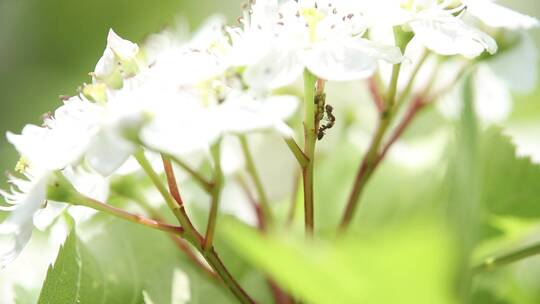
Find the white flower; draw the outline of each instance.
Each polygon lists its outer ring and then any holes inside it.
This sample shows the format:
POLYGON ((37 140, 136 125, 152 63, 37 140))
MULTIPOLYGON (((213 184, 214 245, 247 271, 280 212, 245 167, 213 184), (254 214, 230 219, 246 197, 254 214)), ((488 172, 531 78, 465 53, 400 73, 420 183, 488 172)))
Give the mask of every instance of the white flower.
POLYGON ((435 52, 442 55, 454 55, 459 54, 469 58, 473 58, 478 56, 486 50, 493 55, 497 50, 497 45, 494 39, 485 33, 467 24, 459 18, 452 15, 452 13, 439 8, 420 11, 415 14, 412 20, 407 23, 415 34, 415 38, 422 42, 426 47, 435 52))
POLYGON ((164 42, 167 48, 154 53, 150 67, 139 75, 141 86, 134 91, 144 90, 144 93, 136 92, 131 100, 146 98, 142 103, 151 118, 140 131, 140 138, 144 144, 152 149, 182 157, 196 151, 206 150, 216 140, 226 133, 244 133, 273 128, 289 136, 291 132, 283 121, 294 113, 298 102, 297 98, 290 96, 271 96, 266 92, 253 91, 246 88, 239 73, 231 69, 229 60, 230 45, 223 31, 223 18, 215 17, 207 21, 205 26, 195 34, 193 39, 182 44, 178 43, 164 42))
MULTIPOLYGON (((59 206, 58 202, 47 202, 47 187, 52 171, 27 167, 22 177, 9 176, 10 191, 1 190, 0 194, 4 199, 8 206, 0 208, 0 210, 10 211, 9 215, 0 225, 0 268, 4 267, 17 257, 29 240, 34 226, 42 230, 48 227, 61 212, 65 209, 65 205, 59 206)), ((67 168, 63 170, 65 175, 78 191, 92 198, 103 200, 108 196, 108 182, 102 178, 83 169, 67 168)))
POLYGON ((402 60, 401 53, 397 47, 379 45, 363 38, 367 28, 361 12, 357 10, 347 1, 286 1, 279 5, 277 1, 266 0, 254 2, 249 13, 244 14, 244 29, 229 29, 233 46, 230 59, 233 65, 246 66, 244 77, 247 84, 254 88, 274 88, 289 84, 298 78, 305 67, 320 78, 336 81, 344 81, 364 78, 372 74, 376 67, 377 60, 384 60, 394 64, 402 60))
POLYGON ((52 114, 44 119, 43 127, 29 124, 24 127, 20 135, 7 132, 7 140, 12 143, 23 159, 26 162, 31 166, 41 168, 48 170, 57 170, 65 168, 67 166, 80 160, 89 146, 91 139, 97 130, 97 120, 100 114, 101 109, 97 105, 78 97, 75 97, 68 100, 52 114))
POLYGON ((135 60, 136 57, 139 51, 138 45, 128 40, 124 39, 119 36, 110 28, 107 39, 107 48, 113 51, 116 56, 122 61, 135 60))
POLYGON ((226 87, 219 81, 214 81, 221 85, 207 87, 201 86, 171 95, 172 97, 153 104, 153 113, 151 121, 143 127, 140 133, 140 138, 145 144, 153 149, 179 156, 185 155, 198 150, 205 150, 214 142, 223 135, 228 133, 241 134, 267 129, 275 129, 286 136, 290 136, 291 132, 283 121, 293 114, 298 104, 298 98, 290 96, 257 96, 252 92, 226 87))
MULTIPOLYGON (((529 67, 538 65, 538 52, 530 36, 524 34, 520 34, 518 43, 510 49, 494 57, 480 63, 475 71, 473 81, 474 87, 475 109, 478 116, 483 122, 501 122, 508 118, 512 109, 512 92, 526 93, 534 89, 538 79, 536 70, 529 67)), ((443 115, 449 118, 456 118, 461 111, 462 89, 458 86, 453 91, 442 99, 438 106, 439 109, 443 115)))
POLYGON ((537 19, 514 11, 503 6, 497 4, 492 0, 462 0, 462 3, 466 5, 467 9, 467 13, 474 16, 490 27, 499 28, 504 28, 512 30, 523 29, 529 29, 535 27, 539 24, 537 19))
POLYGON ((3 268, 17 257, 29 240, 32 232, 33 226, 32 220, 34 215, 44 203, 46 198, 46 184, 48 175, 43 172, 35 172, 31 173, 27 172, 25 178, 10 177, 9 181, 12 186, 11 192, 0 192, 9 206, 10 216, 0 224, 1 249, 0 247, 0 268, 3 268))
POLYGON ((92 74, 95 82, 103 82, 114 88, 120 88, 122 85, 122 78, 128 78, 136 75, 144 65, 139 58, 140 57, 138 45, 122 38, 115 33, 111 28, 108 34, 106 48, 102 56, 99 60, 92 74))
POLYGON ((376 28, 391 28, 395 26, 400 26, 405 30, 411 30, 414 34, 414 39, 420 42, 426 47, 441 55, 462 55, 469 58, 473 58, 481 54, 485 50, 492 54, 497 51, 497 44, 493 38, 463 20, 462 16, 466 9, 465 5, 455 6, 454 1, 421 0, 381 0, 379 1, 360 1, 359 5, 372 26, 376 28))

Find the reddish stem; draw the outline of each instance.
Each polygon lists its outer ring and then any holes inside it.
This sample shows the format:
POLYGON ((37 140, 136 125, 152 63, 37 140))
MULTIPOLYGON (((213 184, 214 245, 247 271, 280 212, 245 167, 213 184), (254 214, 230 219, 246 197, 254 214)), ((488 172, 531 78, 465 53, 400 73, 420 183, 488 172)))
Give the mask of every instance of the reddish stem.
POLYGON ((373 169, 375 169, 382 160, 393 145, 402 135, 410 125, 414 118, 421 109, 426 105, 425 98, 422 96, 416 96, 406 113, 403 119, 397 127, 390 137, 388 141, 381 150, 374 164, 373 169))
POLYGON ((191 230, 195 233, 197 238, 202 242, 202 237, 197 231, 190 221, 184 206, 183 200, 180 194, 180 192, 177 184, 176 179, 172 165, 171 161, 166 157, 162 155, 162 160, 167 180, 169 191, 171 195, 179 206, 179 210, 184 216, 186 218, 191 230))
POLYGON ((380 93, 378 87, 377 82, 375 76, 374 76, 369 79, 368 84, 369 92, 370 90, 374 102, 376 107, 379 112, 383 112, 384 108, 384 103, 383 98, 380 93))

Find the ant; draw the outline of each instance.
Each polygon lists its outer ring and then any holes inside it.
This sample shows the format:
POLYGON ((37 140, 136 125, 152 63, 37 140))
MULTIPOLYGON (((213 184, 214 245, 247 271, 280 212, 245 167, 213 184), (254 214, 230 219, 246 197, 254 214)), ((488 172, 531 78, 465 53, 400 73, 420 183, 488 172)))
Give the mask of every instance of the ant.
POLYGON ((326 105, 325 108, 326 117, 327 123, 323 125, 319 128, 317 136, 318 140, 322 140, 326 133, 326 130, 330 129, 334 126, 336 119, 334 115, 333 114, 333 107, 330 105, 326 105))

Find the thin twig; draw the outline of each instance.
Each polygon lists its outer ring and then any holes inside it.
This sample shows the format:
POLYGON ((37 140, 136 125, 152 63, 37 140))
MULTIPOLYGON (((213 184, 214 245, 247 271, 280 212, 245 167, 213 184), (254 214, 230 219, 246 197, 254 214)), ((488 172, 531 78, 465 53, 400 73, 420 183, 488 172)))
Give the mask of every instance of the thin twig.
POLYGON ((252 180, 256 190, 258 198, 259 205, 262 209, 263 214, 265 222, 269 223, 273 223, 273 217, 268 198, 261 179, 255 164, 251 151, 250 151, 247 139, 244 135, 239 137, 242 151, 244 155, 246 166, 247 171, 252 180))
POLYGON ((290 137, 286 138, 284 136, 284 140, 296 159, 301 168, 305 168, 305 167, 309 162, 310 161, 308 157, 307 157, 294 139, 294 138, 290 137))
POLYGON ((287 218, 287 225, 291 225, 294 219, 297 207, 297 205, 298 191, 300 187, 300 178, 299 174, 296 174, 294 180, 293 189, 291 197, 290 205, 287 218))
POLYGON ((151 180, 164 199, 170 209, 181 224, 184 230, 183 237, 191 243, 203 256, 207 262, 213 269, 230 292, 238 299, 240 303, 255 303, 255 302, 238 283, 225 266, 212 246, 203 250, 203 240, 200 234, 193 226, 187 215, 180 210, 178 204, 167 189, 163 185, 159 176, 154 170, 150 163, 146 158, 142 150, 133 154, 145 172, 151 180))
POLYGON ((183 235, 185 230, 181 227, 175 226, 152 219, 139 215, 133 214, 124 210, 114 207, 109 204, 104 203, 94 199, 81 195, 84 200, 75 204, 91 208, 114 216, 131 222, 155 229, 167 232, 176 235, 183 235))
POLYGON ((387 153, 396 141, 401 137, 404 132, 409 126, 417 114, 425 105, 424 97, 418 95, 412 102, 403 119, 395 129, 385 145, 384 145, 376 159, 373 170, 377 167, 380 161, 385 157, 387 153))
POLYGON ((499 256, 491 257, 486 259, 481 263, 477 265, 472 268, 472 273, 476 274, 487 271, 490 271, 498 267, 516 262, 521 260, 527 258, 540 254, 540 243, 535 243, 528 246, 499 256))
POLYGON ((182 160, 177 157, 167 155, 167 158, 171 159, 172 161, 178 165, 184 170, 190 174, 194 179, 207 193, 211 192, 213 187, 213 183, 211 182, 198 172, 192 168, 186 163, 182 160))

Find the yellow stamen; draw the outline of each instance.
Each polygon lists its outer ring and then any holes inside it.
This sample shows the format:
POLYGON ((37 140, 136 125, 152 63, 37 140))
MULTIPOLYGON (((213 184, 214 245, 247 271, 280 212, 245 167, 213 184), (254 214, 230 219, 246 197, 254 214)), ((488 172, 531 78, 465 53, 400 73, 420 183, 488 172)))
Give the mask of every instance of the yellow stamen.
POLYGON ((21 156, 15 167, 15 171, 19 173, 24 173, 27 169, 29 166, 28 160, 26 157, 22 156, 21 156))

